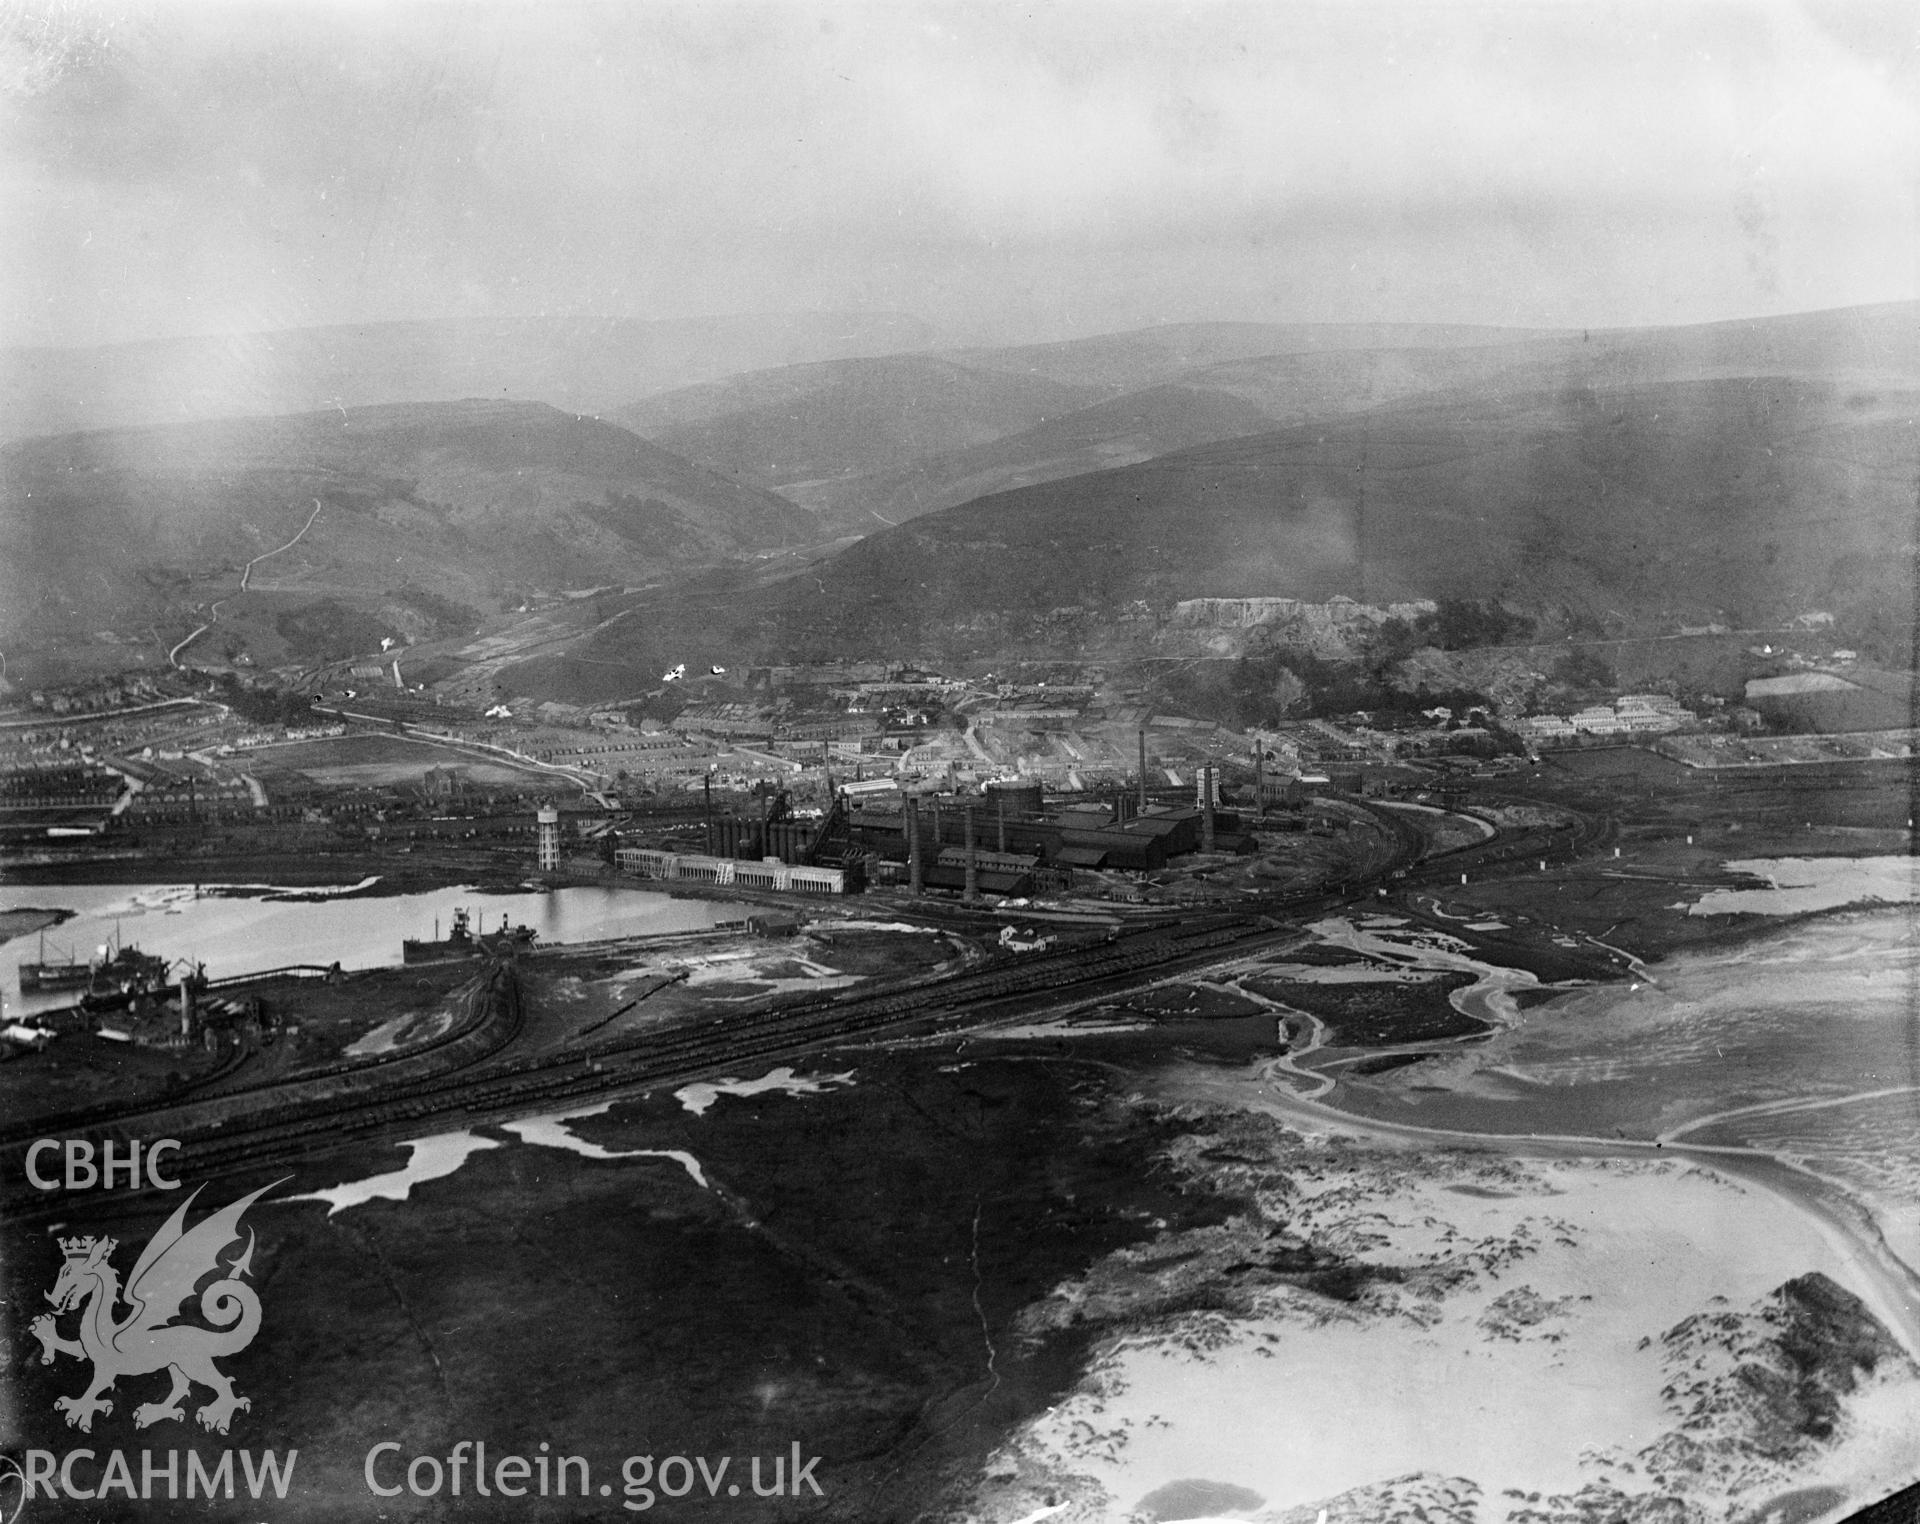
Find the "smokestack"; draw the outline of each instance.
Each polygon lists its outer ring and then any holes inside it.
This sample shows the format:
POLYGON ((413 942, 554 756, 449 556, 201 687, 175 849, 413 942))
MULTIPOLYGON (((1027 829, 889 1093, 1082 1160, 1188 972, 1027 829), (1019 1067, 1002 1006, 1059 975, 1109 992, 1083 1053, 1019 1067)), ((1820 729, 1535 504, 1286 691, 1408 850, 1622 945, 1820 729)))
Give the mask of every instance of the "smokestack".
POLYGON ((916 895, 924 895, 924 875, 923 854, 919 826, 918 799, 910 795, 905 799, 904 828, 906 833, 911 892, 916 895))
POLYGON ((1215 849, 1214 769, 1211 763, 1203 767, 1201 775, 1202 797, 1202 850, 1211 854, 1215 849))
POLYGON ((1005 792, 996 792, 996 799, 998 834, 998 850, 1004 855, 1007 850, 1005 792))
POLYGON ((975 835, 975 811, 970 805, 965 812, 965 861, 963 899, 970 903, 977 902, 979 898, 978 868, 975 835))
POLYGON ((179 984, 179 995, 181 1011, 180 1026, 180 1036, 191 1037, 193 1029, 193 999, 191 986, 188 976, 182 975, 179 984))
POLYGON ((1264 782, 1264 754, 1262 745, 1257 740, 1253 746, 1254 758, 1255 798, 1255 817, 1263 820, 1265 803, 1264 782))
POLYGON ((1143 728, 1138 731, 1138 802, 1140 811, 1144 812, 1147 806, 1147 759, 1146 732, 1143 728))
POLYGON ((705 854, 709 856, 715 855, 714 826, 712 809, 711 786, 711 771, 703 777, 704 814, 704 838, 705 854))

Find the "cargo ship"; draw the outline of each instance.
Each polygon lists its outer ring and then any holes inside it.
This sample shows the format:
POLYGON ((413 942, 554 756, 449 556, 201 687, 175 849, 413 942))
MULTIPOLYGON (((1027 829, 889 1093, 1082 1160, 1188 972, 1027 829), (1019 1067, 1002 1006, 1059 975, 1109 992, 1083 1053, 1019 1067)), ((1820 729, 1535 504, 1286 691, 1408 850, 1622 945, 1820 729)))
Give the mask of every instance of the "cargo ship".
POLYGON ((48 962, 42 945, 40 961, 20 963, 17 978, 22 994, 52 991, 81 991, 81 1007, 91 1009, 125 1004, 137 996, 162 992, 170 986, 170 963, 166 958, 142 952, 136 945, 102 946, 93 961, 81 962, 68 955, 64 961, 48 962))
POLYGON ((94 964, 75 960, 69 950, 64 961, 50 962, 46 960, 45 936, 42 931, 39 946, 39 960, 32 962, 23 962, 18 965, 18 986, 22 994, 44 991, 84 989, 91 983, 94 964))
POLYGON ((120 946, 111 956, 103 956, 92 965, 86 991, 80 1002, 81 1009, 88 1011, 112 1010, 132 1005, 142 997, 164 995, 171 987, 169 959, 143 952, 135 945, 120 946))
POLYGON ((446 938, 438 938, 438 924, 436 920, 434 939, 429 940, 405 938, 402 945, 403 964, 413 964, 452 960, 530 947, 537 941, 536 931, 524 925, 507 927, 504 912, 501 926, 491 933, 477 932, 473 929, 468 911, 462 906, 454 911, 452 925, 446 938))

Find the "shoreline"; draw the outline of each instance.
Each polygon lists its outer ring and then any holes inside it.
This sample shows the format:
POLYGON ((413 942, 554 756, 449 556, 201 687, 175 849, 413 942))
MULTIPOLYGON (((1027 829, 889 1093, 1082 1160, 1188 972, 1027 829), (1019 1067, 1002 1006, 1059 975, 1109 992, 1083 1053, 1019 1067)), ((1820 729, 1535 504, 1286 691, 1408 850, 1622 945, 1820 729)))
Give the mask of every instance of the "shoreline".
POLYGON ((76 917, 78 912, 68 907, 19 906, 0 910, 0 945, 57 927, 76 917))
POLYGON ((1493 1518, 1576 1517, 1526 1511, 1546 1493, 1562 1509, 1669 1489, 1701 1502, 1781 1503, 1800 1485, 1825 1487, 1823 1509, 1790 1517, 1831 1520, 1916 1478, 1908 1435, 1920 1404, 1912 1378, 1870 1389, 1842 1446, 1814 1448, 1769 1468, 1764 1436, 1745 1428, 1737 1383, 1690 1417, 1660 1383, 1732 1381, 1728 1368, 1789 1284, 1824 1275, 1885 1329, 1885 1353, 1919 1346, 1912 1270, 1888 1258, 1869 1217, 1849 1196, 1772 1158, 1580 1136, 1507 1136, 1372 1121, 1301 1097, 1269 1074, 1196 1060, 1164 1066, 1135 1098, 1184 1118, 1199 1141, 1173 1167, 1247 1190, 1271 1167, 1296 1182, 1259 1196, 1251 1227, 1211 1234, 1177 1233, 1104 1263, 1057 1291, 1036 1324, 1097 1328, 1096 1354, 1070 1395, 1017 1430, 972 1494, 977 1517, 1009 1524, 1047 1503, 1076 1518, 1116 1517, 1119 1504, 1187 1476, 1243 1488, 1275 1518, 1341 1503, 1344 1517, 1413 1517, 1419 1476, 1472 1478, 1493 1518), (1254 1461, 1260 1424, 1247 1416, 1304 1384, 1359 1405, 1382 1383, 1514 1419, 1491 1432, 1453 1414, 1431 1434, 1419 1424, 1385 1424, 1371 1442, 1356 1442, 1321 1411, 1298 1426, 1311 1455, 1254 1461), (1273 1222, 1298 1239, 1375 1269, 1383 1301, 1345 1313, 1341 1289, 1307 1282, 1267 1303, 1234 1276, 1272 1255, 1273 1222), (1704 1415, 1743 1459, 1687 1479, 1687 1440, 1643 1449, 1704 1415), (1534 1415, 1548 1406, 1601 1446, 1590 1454, 1534 1415))
POLYGON ((1915 1359, 1920 1362, 1920 1271, 1894 1254, 1871 1204, 1837 1181, 1762 1150, 1726 1145, 1697 1145, 1574 1134, 1493 1133, 1426 1127, 1377 1119, 1347 1111, 1321 1098, 1337 1090, 1337 1083, 1311 1099, 1287 1091, 1262 1077, 1256 1106, 1290 1123, 1323 1129, 1330 1124, 1372 1140, 1404 1144, 1429 1143, 1506 1153, 1525 1158, 1612 1158, 1642 1161, 1682 1157, 1696 1167, 1730 1176, 1771 1192, 1814 1220, 1847 1262, 1862 1268, 1880 1305, 1874 1308, 1915 1359))

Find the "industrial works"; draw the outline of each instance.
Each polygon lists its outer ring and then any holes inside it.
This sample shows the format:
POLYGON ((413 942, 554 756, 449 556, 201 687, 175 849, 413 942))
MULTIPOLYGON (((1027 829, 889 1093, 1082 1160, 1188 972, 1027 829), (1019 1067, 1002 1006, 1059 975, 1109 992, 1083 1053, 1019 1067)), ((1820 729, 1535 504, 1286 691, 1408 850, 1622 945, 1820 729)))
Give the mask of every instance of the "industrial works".
POLYGON ((1912 8, 1876 0, 1643 6, 754 0, 119 6, 23 0, 0 13, 7 274, 0 293, 0 1524, 605 1524, 1915 1524, 1920 1517, 1920 697, 1914 574, 1920 355, 1912 8))

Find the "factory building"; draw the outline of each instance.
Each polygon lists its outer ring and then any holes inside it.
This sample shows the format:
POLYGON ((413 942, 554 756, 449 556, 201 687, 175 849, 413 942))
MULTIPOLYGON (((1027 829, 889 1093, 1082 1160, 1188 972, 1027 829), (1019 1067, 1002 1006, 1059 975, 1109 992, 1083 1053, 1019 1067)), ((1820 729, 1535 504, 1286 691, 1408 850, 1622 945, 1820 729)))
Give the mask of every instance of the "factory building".
POLYGON ((1004 817, 1011 820, 1032 820, 1042 817, 1044 806, 1043 788, 1039 780, 1031 777, 1018 777, 1011 779, 993 779, 985 784, 985 809, 989 818, 1004 817))
MULTIPOLYGON (((1007 897, 1034 893, 1039 862, 1036 857, 975 849, 973 871, 973 893, 1007 897)), ((922 867, 921 880, 922 888, 968 895, 968 855, 964 848, 945 848, 922 867)), ((882 858, 878 866, 877 881, 882 884, 912 886, 912 863, 882 858)))
POLYGON ((818 821, 783 819, 767 821, 722 817, 712 821, 710 853, 719 857, 775 857, 784 862, 799 863, 808 861, 819 832, 818 821))
POLYGON ((1031 883, 1079 868, 1150 872, 1164 868, 1172 858, 1199 851, 1245 852, 1254 848, 1236 813, 1214 809, 1210 798, 1201 807, 1153 802, 1141 808, 1125 793, 1106 803, 1084 802, 1045 807, 1036 784, 1016 791, 989 786, 982 797, 928 795, 906 799, 898 810, 870 806, 850 811, 847 827, 851 848, 880 858, 880 880, 911 883, 916 844, 922 867, 917 888, 948 888, 953 866, 964 863, 971 838, 978 888, 988 893, 1023 893, 1026 888, 998 888, 998 874, 1022 875, 1031 883))
POLYGON ((623 872, 654 880, 690 882, 812 894, 837 895, 846 893, 846 874, 842 869, 784 863, 775 858, 756 861, 625 846, 616 849, 615 860, 623 872))

